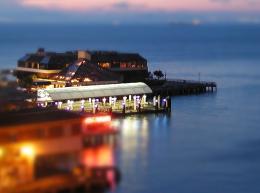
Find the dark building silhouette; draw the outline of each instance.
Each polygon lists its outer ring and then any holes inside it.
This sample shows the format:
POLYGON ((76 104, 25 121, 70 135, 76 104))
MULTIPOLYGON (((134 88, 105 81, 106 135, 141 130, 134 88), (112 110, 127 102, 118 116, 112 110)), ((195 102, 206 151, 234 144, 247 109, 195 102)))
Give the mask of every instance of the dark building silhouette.
POLYGON ((22 78, 29 75, 34 75, 38 78, 50 78, 51 76, 60 72, 60 70, 66 67, 77 59, 77 53, 73 52, 58 53, 54 52, 45 52, 43 48, 41 48, 35 53, 26 54, 25 56, 18 60, 18 62, 16 70, 16 75, 18 78, 22 78))
POLYGON ((144 81, 148 76, 148 71, 147 60, 137 53, 125 53, 110 51, 70 51, 62 53, 50 52, 46 52, 42 47, 35 53, 26 54, 25 56, 18 60, 17 68, 15 70, 15 74, 22 85, 30 85, 31 82, 38 86, 39 84, 46 86, 53 84, 47 80, 59 80, 79 82, 85 82, 81 80, 91 80, 92 82, 99 81, 133 82, 144 81), (70 72, 75 74, 70 74, 71 77, 68 76, 70 72))
POLYGON ((124 82, 133 82, 142 81, 146 78, 148 77, 148 71, 147 60, 137 53, 124 53, 109 51, 88 51, 86 52, 89 57, 88 59, 92 62, 98 64, 98 66, 102 68, 111 70, 111 71, 121 75, 124 77, 124 82))

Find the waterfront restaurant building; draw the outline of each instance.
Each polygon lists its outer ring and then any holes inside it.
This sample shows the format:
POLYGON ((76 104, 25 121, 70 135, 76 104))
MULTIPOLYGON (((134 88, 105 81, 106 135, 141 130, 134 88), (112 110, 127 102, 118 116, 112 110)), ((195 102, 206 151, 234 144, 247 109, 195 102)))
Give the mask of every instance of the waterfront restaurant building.
POLYGON ((118 83, 123 82, 143 82, 148 76, 148 71, 147 60, 137 53, 125 53, 110 51, 70 51, 62 53, 48 52, 41 48, 35 53, 26 54, 25 56, 18 60, 17 67, 14 72, 21 85, 25 82, 25 83, 32 79, 32 80, 36 87, 43 85, 43 88, 52 87, 61 87, 65 86, 64 81, 71 85, 78 81, 84 83, 79 85, 85 85, 84 82, 98 84, 103 81, 113 81, 118 83), (64 76, 68 80, 61 80, 64 76), (56 83, 62 81, 61 85, 56 83))
POLYGON ((123 76, 124 78, 124 82, 135 82, 144 81, 148 76, 148 69, 147 60, 139 54, 137 53, 126 53, 111 51, 84 51, 78 51, 79 55, 84 55, 85 53, 85 58, 87 58, 92 62, 98 64, 98 66, 102 68, 111 70, 111 71, 123 76))

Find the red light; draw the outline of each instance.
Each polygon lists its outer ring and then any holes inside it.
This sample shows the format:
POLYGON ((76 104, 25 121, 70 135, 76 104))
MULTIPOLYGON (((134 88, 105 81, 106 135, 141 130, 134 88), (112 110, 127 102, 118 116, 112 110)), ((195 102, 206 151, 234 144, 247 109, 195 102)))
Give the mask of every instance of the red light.
POLYGON ((111 120, 111 116, 107 115, 108 116, 103 116, 91 117, 87 117, 84 122, 87 124, 96 123, 101 123, 110 122, 111 120))
POLYGON ((85 165, 89 167, 105 167, 114 166, 114 162, 113 149, 112 147, 105 145, 103 146, 102 146, 94 148, 89 148, 84 150, 82 156, 82 160, 84 164, 85 165))

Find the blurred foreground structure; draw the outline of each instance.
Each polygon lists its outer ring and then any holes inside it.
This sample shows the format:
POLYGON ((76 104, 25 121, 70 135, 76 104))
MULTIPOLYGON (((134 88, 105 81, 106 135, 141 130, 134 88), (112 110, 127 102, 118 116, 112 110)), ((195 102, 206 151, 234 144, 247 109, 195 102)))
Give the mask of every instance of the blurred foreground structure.
POLYGON ((109 187, 114 186, 118 183, 120 175, 114 159, 114 148, 117 130, 111 124, 111 117, 106 115, 102 115, 86 118, 74 113, 52 109, 31 108, 29 109, 6 113, 1 113, 0 130, 0 192, 26 192, 31 193, 41 190, 41 192, 58 192, 63 190, 70 191, 79 189, 82 191, 99 189, 104 190, 109 187))

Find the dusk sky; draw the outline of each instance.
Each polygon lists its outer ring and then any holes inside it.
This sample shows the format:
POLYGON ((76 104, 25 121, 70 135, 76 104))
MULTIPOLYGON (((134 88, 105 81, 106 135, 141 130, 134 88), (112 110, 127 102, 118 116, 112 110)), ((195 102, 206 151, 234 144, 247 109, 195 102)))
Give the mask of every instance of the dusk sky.
POLYGON ((138 22, 178 22, 198 20, 208 22, 221 22, 225 21, 248 22, 260 23, 260 0, 0 0, 0 22, 94 22, 106 22, 118 23, 131 22, 133 23, 138 22))

